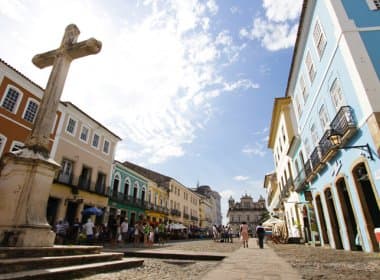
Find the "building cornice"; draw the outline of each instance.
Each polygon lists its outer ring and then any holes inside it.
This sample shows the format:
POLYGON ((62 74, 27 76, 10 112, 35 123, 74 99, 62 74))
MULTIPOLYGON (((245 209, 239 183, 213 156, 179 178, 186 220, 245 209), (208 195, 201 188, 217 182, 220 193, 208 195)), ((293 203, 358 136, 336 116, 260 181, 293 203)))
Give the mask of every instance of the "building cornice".
POLYGON ((283 107, 291 103, 291 98, 289 97, 282 97, 280 98, 275 98, 272 114, 271 124, 270 129, 268 144, 268 148, 273 149, 277 133, 277 131, 279 123, 279 119, 281 115, 281 112, 284 111, 283 107))

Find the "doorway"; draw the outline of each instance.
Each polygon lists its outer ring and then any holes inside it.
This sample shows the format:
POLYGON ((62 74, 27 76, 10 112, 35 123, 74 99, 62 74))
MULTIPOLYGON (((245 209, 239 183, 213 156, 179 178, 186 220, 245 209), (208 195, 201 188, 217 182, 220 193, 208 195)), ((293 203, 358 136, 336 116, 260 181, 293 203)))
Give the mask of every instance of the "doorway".
POLYGON ((322 238, 324 244, 329 244, 329 240, 328 237, 326 224, 325 217, 322 206, 320 195, 317 195, 315 199, 316 199, 316 204, 318 212, 318 215, 320 226, 322 238))
POLYGON ((67 208, 65 218, 66 222, 67 220, 69 224, 72 225, 75 219, 77 214, 78 204, 77 202, 69 201, 67 203, 67 208))
POLYGON ((360 250, 362 249, 355 245, 355 240, 357 233, 357 225, 352 205, 350 199, 346 184, 346 183, 343 177, 337 181, 336 186, 338 196, 341 206, 345 224, 346 226, 349 241, 351 250, 360 250))
POLYGON ((59 203, 60 203, 60 199, 52 197, 49 197, 46 212, 47 221, 53 228, 56 222, 56 217, 58 209, 59 203))
POLYGON ((326 203, 330 220, 331 230, 333 237, 335 245, 335 249, 343 249, 342 239, 341 238, 340 233, 340 229, 337 217, 336 210, 334 205, 332 193, 330 188, 327 188, 324 193, 325 195, 326 203))
POLYGON ((380 212, 379 207, 377 203, 377 199, 374 191, 374 187, 369 179, 368 171, 364 163, 359 163, 353 170, 353 174, 356 187, 363 213, 366 223, 366 229, 370 237, 370 242, 374 252, 379 250, 379 249, 374 232, 375 227, 380 227, 380 212))

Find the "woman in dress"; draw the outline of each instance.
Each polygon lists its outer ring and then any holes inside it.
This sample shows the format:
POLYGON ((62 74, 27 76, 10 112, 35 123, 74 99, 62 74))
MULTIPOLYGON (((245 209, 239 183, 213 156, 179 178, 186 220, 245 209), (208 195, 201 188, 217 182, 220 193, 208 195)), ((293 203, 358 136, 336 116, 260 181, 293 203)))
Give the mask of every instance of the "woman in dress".
POLYGON ((248 231, 248 226, 246 222, 244 221, 240 226, 240 238, 243 244, 244 249, 245 248, 248 248, 248 240, 249 236, 248 231))

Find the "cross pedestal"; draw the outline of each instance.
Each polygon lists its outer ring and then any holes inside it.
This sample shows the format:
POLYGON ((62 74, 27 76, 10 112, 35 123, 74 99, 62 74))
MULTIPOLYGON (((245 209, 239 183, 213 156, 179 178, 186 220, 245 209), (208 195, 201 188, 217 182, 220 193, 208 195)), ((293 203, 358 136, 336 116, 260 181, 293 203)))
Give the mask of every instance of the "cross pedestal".
POLYGON ((98 53, 102 43, 93 38, 77 43, 77 39, 79 35, 79 29, 72 23, 66 29, 61 44, 58 49, 37 55, 32 60, 37 67, 42 68, 49 66, 53 66, 37 116, 31 132, 25 142, 25 147, 19 152, 4 155, 0 163, 0 246, 37 247, 54 246, 55 234, 46 220, 46 210, 51 186, 56 172, 60 166, 49 157, 49 141, 60 99, 71 61, 77 58, 98 53))

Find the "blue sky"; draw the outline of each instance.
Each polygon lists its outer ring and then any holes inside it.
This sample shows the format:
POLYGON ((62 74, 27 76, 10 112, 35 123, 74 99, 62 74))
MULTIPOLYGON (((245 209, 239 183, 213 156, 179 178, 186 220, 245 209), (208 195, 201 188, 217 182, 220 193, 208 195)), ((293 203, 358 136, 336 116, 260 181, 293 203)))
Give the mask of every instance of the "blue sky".
POLYGON ((272 152, 266 149, 274 97, 284 96, 298 24, 301 0, 265 0, 225 1, 209 0, 125 1, 121 0, 97 1, 56 1, 40 0, 34 1, 0 0, 0 32, 2 39, 0 46, 0 57, 44 88, 51 69, 38 70, 31 62, 33 55, 59 47, 65 26, 74 22, 81 31, 79 41, 92 37, 102 41, 103 47, 100 53, 73 62, 66 82, 62 100, 72 102, 124 139, 118 146, 116 158, 121 161, 128 160, 172 177, 189 187, 194 187, 197 182, 209 185, 222 195, 222 210, 225 217, 228 196, 232 196, 237 200, 247 191, 256 201, 260 194, 264 195, 263 183, 264 175, 273 170, 272 152))

